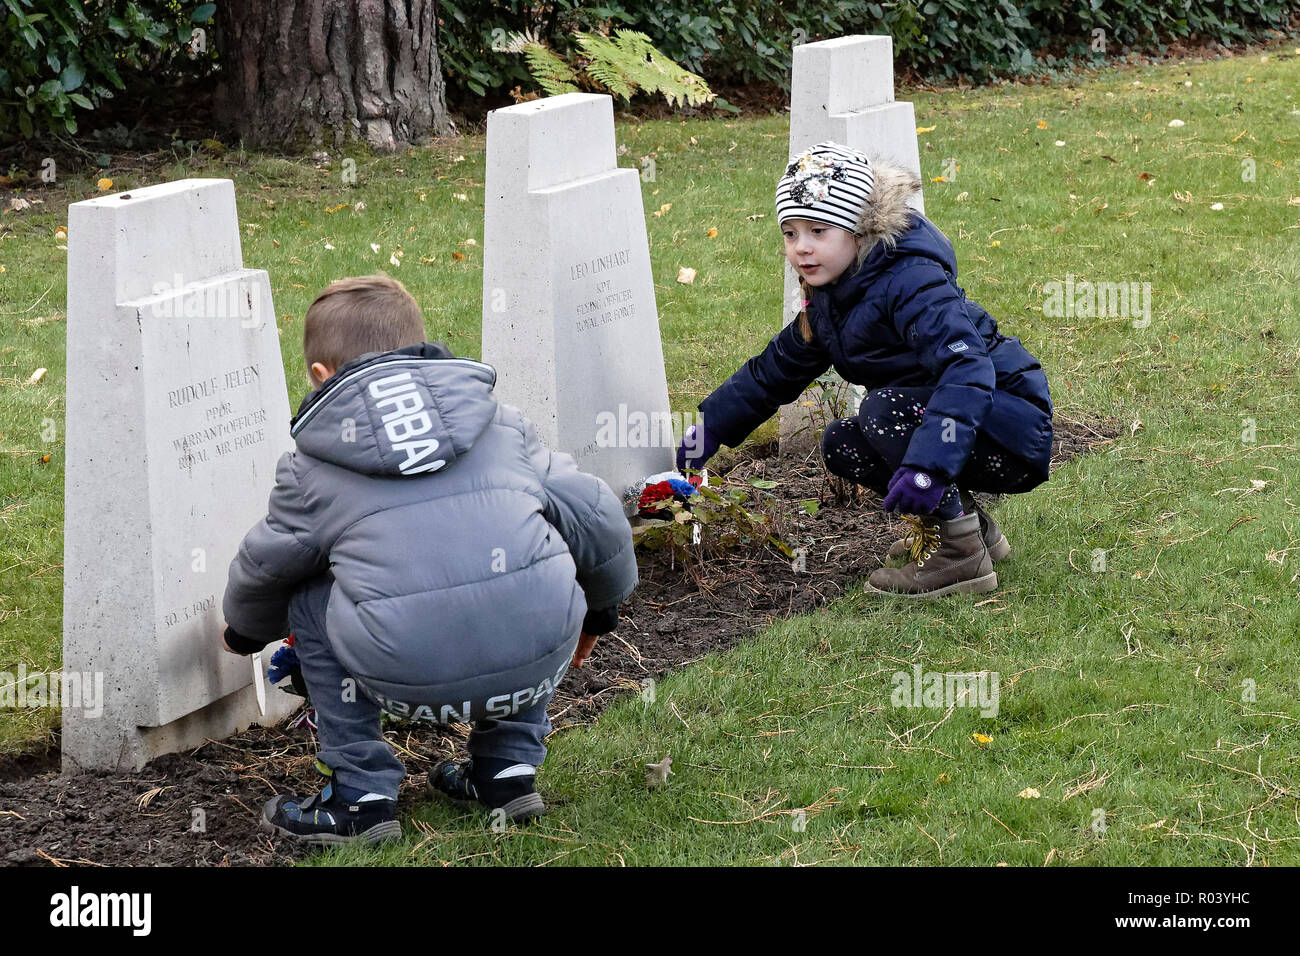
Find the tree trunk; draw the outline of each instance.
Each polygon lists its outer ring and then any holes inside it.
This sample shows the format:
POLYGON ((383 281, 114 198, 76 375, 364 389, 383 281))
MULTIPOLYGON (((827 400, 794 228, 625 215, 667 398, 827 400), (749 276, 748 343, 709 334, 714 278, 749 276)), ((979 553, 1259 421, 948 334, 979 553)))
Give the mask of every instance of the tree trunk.
POLYGON ((238 133, 248 147, 292 148, 325 142, 337 146, 349 140, 362 140, 376 149, 389 150, 451 131, 445 104, 445 89, 437 43, 437 0, 226 0, 218 4, 217 22, 223 67, 215 103, 218 119, 238 133))

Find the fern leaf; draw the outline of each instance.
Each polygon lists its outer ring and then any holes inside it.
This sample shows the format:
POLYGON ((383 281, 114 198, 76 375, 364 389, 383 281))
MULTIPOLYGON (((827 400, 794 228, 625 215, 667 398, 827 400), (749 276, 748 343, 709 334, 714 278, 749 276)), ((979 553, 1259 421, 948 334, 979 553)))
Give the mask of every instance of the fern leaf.
POLYGON ((579 91, 577 74, 564 59, 540 43, 528 43, 521 48, 529 71, 547 95, 559 95, 579 91))
POLYGON ((683 102, 698 106, 708 102, 716 96, 701 77, 686 70, 656 49, 645 34, 629 30, 619 30, 613 42, 619 52, 614 60, 625 78, 638 89, 651 94, 662 94, 671 106, 683 102))
POLYGON ((626 70, 626 56, 614 42, 607 37, 577 32, 574 36, 588 61, 584 69, 588 77, 598 85, 628 102, 637 91, 637 84, 631 80, 626 70))

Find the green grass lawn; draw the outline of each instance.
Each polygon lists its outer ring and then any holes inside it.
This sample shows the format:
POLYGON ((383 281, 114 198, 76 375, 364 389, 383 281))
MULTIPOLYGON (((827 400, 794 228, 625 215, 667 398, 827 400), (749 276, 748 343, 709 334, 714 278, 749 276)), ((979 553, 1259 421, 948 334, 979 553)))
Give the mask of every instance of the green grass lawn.
MULTIPOLYGON (((996 594, 917 604, 854 593, 819 613, 774 625, 749 642, 663 680, 652 703, 630 695, 593 724, 555 735, 540 781, 553 812, 539 825, 493 834, 487 816, 432 803, 407 821, 407 840, 381 850, 345 850, 313 858, 320 863, 813 864, 1293 864, 1300 861, 1298 589, 1296 365, 1300 352, 1300 56, 1283 47, 1268 56, 1111 72, 1069 87, 1022 87, 915 96, 928 215, 956 244, 963 287, 1044 362, 1061 417, 1109 416, 1125 425, 1119 441, 1066 465, 1036 492, 1004 501, 996 512, 1014 546, 996 594), (919 664, 928 671, 996 671, 1001 677, 1000 713, 891 707, 891 675, 919 664), (1045 317, 1045 285, 1065 279, 1151 283, 1151 325, 1135 329, 1131 317, 1045 317), (666 789, 647 791, 643 765, 671 753, 675 772, 666 789)), ((167 165, 111 170, 114 191, 187 176, 230 176, 237 183, 246 264, 270 271, 293 404, 307 391, 298 347, 303 313, 315 294, 334 277, 383 270, 400 278, 424 305, 429 335, 472 357, 479 354, 484 140, 462 138, 388 158, 356 154, 357 184, 343 185, 338 168, 235 152, 178 156, 167 165)), ((618 122, 624 166, 654 155, 656 179, 643 185, 673 409, 689 410, 777 330, 782 250, 771 202, 786 150, 786 119, 618 122), (698 270, 693 286, 676 282, 680 266, 698 270)), ((37 195, 46 203, 3 220, 13 231, 0 238, 0 320, 5 330, 0 385, 0 668, 56 669, 60 662, 65 260, 54 233, 69 203, 96 193, 92 179, 70 176, 37 195)), ((0 711, 0 750, 38 746, 57 723, 57 712, 0 711)))

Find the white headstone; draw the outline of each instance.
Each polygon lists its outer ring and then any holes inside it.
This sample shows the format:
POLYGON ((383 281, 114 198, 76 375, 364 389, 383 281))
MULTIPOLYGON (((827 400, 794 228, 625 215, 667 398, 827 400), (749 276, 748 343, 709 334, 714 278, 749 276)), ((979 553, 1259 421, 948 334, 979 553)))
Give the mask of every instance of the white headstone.
MULTIPOLYGON (((64 589, 64 672, 103 674, 102 713, 64 705, 62 747, 65 769, 97 767, 137 768, 154 757, 235 733, 260 719, 249 659, 220 650, 221 603, 229 565, 244 534, 264 515, 277 459, 289 446, 287 392, 267 273, 243 268, 233 183, 227 180, 186 180, 75 203, 69 208, 64 589)), ((274 688, 267 693, 268 721, 288 715, 295 699, 274 688)))
MULTIPOLYGON (((870 157, 884 159, 921 175, 919 152, 913 103, 894 101, 892 39, 889 35, 853 35, 797 46, 793 52, 789 152, 790 159, 818 142, 832 141, 867 152, 870 157)), ((819 436, 813 435, 807 408, 796 403, 781 409, 780 433, 783 452, 808 448, 819 436)), ((795 271, 787 264, 785 268, 783 325, 796 319, 803 304, 795 271)), ((861 390, 837 389, 851 403, 855 393, 861 400, 861 390)), ((920 192, 910 202, 919 212, 925 212, 920 192)))
POLYGON ((612 102, 609 96, 577 93, 541 99, 493 111, 488 115, 484 267, 482 357, 498 371, 497 397, 520 408, 536 425, 543 443, 574 456, 580 469, 603 478, 620 497, 638 480, 672 467, 674 442, 638 170, 617 167, 612 102))

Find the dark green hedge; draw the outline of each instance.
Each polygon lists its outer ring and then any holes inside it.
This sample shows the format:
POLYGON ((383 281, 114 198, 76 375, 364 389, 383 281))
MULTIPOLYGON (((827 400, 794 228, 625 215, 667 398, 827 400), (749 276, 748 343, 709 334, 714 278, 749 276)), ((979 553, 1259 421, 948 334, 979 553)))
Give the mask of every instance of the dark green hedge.
POLYGON ((0 141, 44 133, 76 133, 76 112, 93 109, 124 87, 133 72, 164 71, 181 59, 192 62, 190 47, 195 27, 211 19, 217 4, 170 0, 0 0, 0 141))
MULTIPOLYGON (((850 0, 823 3, 768 0, 442 0, 439 40, 450 101, 465 103, 504 97, 513 87, 536 88, 520 57, 494 50, 509 33, 530 29, 564 52, 575 29, 626 28, 644 31, 659 50, 714 85, 760 82, 787 87, 792 47, 798 42, 854 33, 890 33, 898 63, 936 81, 964 77, 978 83, 994 76, 1044 73, 1074 59, 1098 60, 1131 47, 1160 52, 1165 41, 1195 37, 1230 44, 1257 37, 1267 29, 1288 30, 1295 22, 1297 3, 1267 0, 913 0, 879 3, 850 0), (1098 35, 1105 40, 1104 50, 1095 50, 1098 35)), ((130 79, 195 71, 199 65, 188 44, 195 25, 208 25, 217 4, 177 0, 0 0, 0 141, 47 132, 76 132, 78 111, 92 110, 130 79)), ((198 55, 210 65, 215 50, 198 55)))
POLYGON ((1297 13, 1297 4, 1272 0, 898 0, 890 4, 847 0, 823 3, 768 0, 603 0, 557 0, 550 6, 514 1, 442 0, 440 43, 450 99, 465 101, 521 85, 526 91, 535 88, 518 57, 492 50, 494 36, 531 28, 562 50, 570 32, 603 23, 645 32, 657 48, 713 85, 758 82, 788 86, 792 45, 851 33, 887 33, 893 36, 897 64, 939 81, 965 77, 977 83, 999 75, 1015 76, 1050 72, 1066 60, 1098 61, 1131 48, 1161 52, 1166 41, 1196 37, 1231 44, 1260 36, 1267 29, 1287 30, 1297 13))

